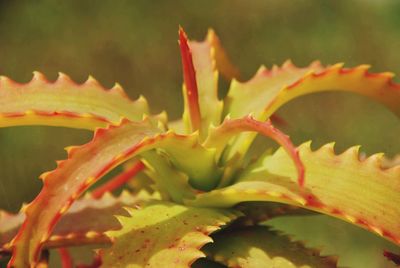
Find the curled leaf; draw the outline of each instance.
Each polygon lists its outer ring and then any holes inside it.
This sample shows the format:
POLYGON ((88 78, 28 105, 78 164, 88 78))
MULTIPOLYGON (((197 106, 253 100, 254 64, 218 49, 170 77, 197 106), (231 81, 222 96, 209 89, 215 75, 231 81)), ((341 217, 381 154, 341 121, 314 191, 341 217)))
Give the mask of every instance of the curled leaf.
MULTIPOLYGON (((293 99, 305 95, 319 92, 330 91, 344 91, 351 92, 366 96, 374 100, 383 104, 396 114, 400 116, 400 85, 396 84, 392 81, 393 73, 382 73, 372 74, 368 72, 369 65, 361 65, 351 69, 343 68, 343 64, 337 64, 326 67, 321 66, 318 62, 313 63, 307 67, 303 68, 295 67, 289 60, 280 67, 275 67, 270 71, 262 67, 252 79, 243 83, 238 82, 234 80, 224 103, 224 114, 228 115, 232 118, 239 118, 251 113, 256 119, 262 121, 267 119, 283 105, 293 99)), ((254 139, 255 134, 243 134, 235 140, 230 149, 229 160, 237 152, 245 152, 248 148, 250 140, 254 139)))
POLYGON ((213 129, 204 144, 205 147, 216 148, 217 157, 221 155, 222 152, 232 137, 236 136, 239 133, 247 131, 252 131, 263 135, 269 137, 281 145, 291 158, 296 168, 298 176, 298 182, 301 187, 304 183, 304 167, 299 157, 297 150, 291 142, 288 136, 287 136, 274 127, 269 121, 265 122, 261 122, 254 119, 250 116, 248 116, 243 118, 234 120, 225 120, 223 124, 218 127, 213 129))

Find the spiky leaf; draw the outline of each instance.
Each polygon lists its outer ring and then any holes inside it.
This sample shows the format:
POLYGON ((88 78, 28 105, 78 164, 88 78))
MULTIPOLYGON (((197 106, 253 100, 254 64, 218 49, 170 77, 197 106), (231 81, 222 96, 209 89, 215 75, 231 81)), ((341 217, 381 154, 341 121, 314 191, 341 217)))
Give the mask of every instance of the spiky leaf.
POLYGON ((203 245, 212 241, 208 235, 236 218, 237 214, 233 211, 221 209, 192 208, 165 202, 158 202, 149 205, 141 209, 129 209, 130 217, 118 217, 123 227, 121 230, 110 232, 108 233, 113 240, 113 246, 103 251, 104 266, 109 267, 162 267, 168 264, 177 267, 190 267, 190 264, 200 257, 204 257, 204 254, 199 250, 203 245))
POLYGON ((285 268, 294 268, 299 267, 304 268, 319 267, 321 268, 336 267, 336 258, 329 256, 320 256, 320 253, 316 250, 306 248, 302 243, 293 241, 287 236, 271 230, 264 226, 254 226, 232 231, 224 231, 213 236, 214 243, 206 246, 205 250, 210 257, 216 261, 231 267, 254 268, 268 267, 285 268))
MULTIPOLYGON (((86 195, 82 198, 77 200, 60 220, 55 227, 54 231, 47 241, 45 242, 44 247, 64 246, 73 245, 79 245, 87 243, 94 243, 108 240, 103 233, 107 231, 121 229, 119 222, 115 219, 114 215, 128 215, 122 207, 133 206, 154 197, 144 192, 139 193, 138 195, 134 196, 124 191, 120 196, 116 197, 109 194, 105 194, 99 199, 93 198, 90 194, 86 195)), ((12 239, 17 233, 25 218, 25 214, 22 211, 17 214, 10 214, 6 212, 0 212, 0 247, 4 250, 8 250, 12 239)))
POLYGON ((142 152, 158 147, 162 148, 169 154, 176 165, 189 172, 197 172, 201 179, 211 179, 199 181, 199 184, 207 185, 213 182, 214 176, 204 176, 204 171, 215 172, 215 161, 213 152, 205 149, 198 144, 196 136, 180 136, 170 132, 160 134, 160 130, 152 126, 148 121, 138 122, 123 121, 120 126, 111 126, 106 129, 100 129, 96 131, 94 139, 90 142, 82 146, 69 149, 69 158, 64 161, 58 162, 58 167, 53 171, 42 175, 44 185, 42 190, 33 202, 29 204, 25 210, 27 217, 14 242, 14 252, 11 263, 17 266, 22 266, 34 263, 38 259, 42 244, 47 240, 60 217, 65 213, 73 202, 92 184, 103 176, 114 167, 142 152), (187 154, 202 160, 198 162, 188 161, 187 154), (201 166, 205 164, 210 166, 201 166))
POLYGON ((261 158, 258 162, 246 169, 238 178, 234 185, 207 193, 198 195, 197 200, 187 202, 193 205, 225 207, 244 201, 273 201, 300 206, 336 217, 367 229, 390 240, 395 243, 400 244, 400 195, 400 166, 382 170, 380 155, 374 155, 362 161, 358 157, 358 147, 353 147, 340 155, 335 155, 332 143, 322 147, 316 151, 310 150, 310 142, 299 147, 300 156, 306 168, 306 183, 304 189, 299 188, 296 183, 296 171, 289 158, 283 149, 279 149, 274 155, 261 158))
POLYGON ((127 118, 131 120, 141 120, 144 114, 148 114, 148 109, 146 100, 142 97, 135 101, 131 101, 124 92, 120 85, 116 84, 112 89, 107 90, 91 77, 84 83, 79 85, 74 82, 67 76, 61 73, 55 82, 48 82, 41 73, 35 72, 32 80, 26 84, 19 84, 6 77, 0 77, 0 127, 23 125, 39 125, 62 126, 89 129, 93 130, 97 127, 104 127, 111 123, 117 124, 123 118, 127 118))
MULTIPOLYGON (((248 114, 252 114, 257 120, 265 120, 268 118, 283 105, 291 100, 300 96, 318 92, 331 91, 345 91, 352 92, 366 96, 384 104, 396 114, 400 116, 400 86, 392 82, 393 73, 382 73, 374 74, 368 73, 369 66, 363 65, 350 69, 342 68, 343 64, 338 64, 324 68, 317 62, 305 68, 298 68, 288 61, 281 67, 275 67, 270 71, 262 67, 252 79, 244 83, 233 81, 230 89, 225 101, 224 113, 229 115, 233 118, 239 118, 248 114)), ((254 138, 255 134, 246 134, 239 137, 232 146, 226 158, 229 159, 238 151, 244 153, 249 146, 249 141, 254 138)))

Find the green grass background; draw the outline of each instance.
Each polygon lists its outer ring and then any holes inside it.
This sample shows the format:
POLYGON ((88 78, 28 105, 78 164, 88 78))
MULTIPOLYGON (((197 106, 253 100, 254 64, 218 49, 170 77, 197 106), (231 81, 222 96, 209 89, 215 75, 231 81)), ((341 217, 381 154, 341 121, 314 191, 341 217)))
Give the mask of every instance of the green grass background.
MULTIPOLYGON (((349 67, 365 63, 371 64, 374 71, 391 71, 398 74, 400 70, 400 0, 316 1, 309 0, 249 1, 230 0, 216 1, 207 0, 199 1, 184 0, 174 1, 104 1, 0 1, 0 73, 20 82, 30 81, 34 70, 42 71, 50 80, 56 80, 58 70, 67 73, 77 82, 84 82, 90 73, 108 88, 118 81, 133 99, 142 93, 148 100, 154 112, 167 110, 171 119, 177 118, 182 112, 181 83, 182 79, 177 37, 178 25, 182 25, 190 37, 198 40, 203 39, 209 27, 215 28, 232 60, 241 70, 244 78, 249 79, 262 63, 269 67, 290 58, 297 65, 303 66, 318 58, 326 65, 342 61, 349 67)), ((289 124, 282 129, 290 134, 296 144, 312 139, 315 148, 329 141, 336 141, 338 153, 351 145, 361 144, 366 153, 386 152, 389 156, 400 152, 399 136, 400 132, 400 121, 385 108, 362 97, 343 93, 325 93, 300 98, 286 105, 278 112, 289 124)), ((54 160, 65 158, 64 146, 75 144, 82 144, 90 139, 91 134, 84 131, 39 127, 19 127, 0 129, 0 207, 12 211, 17 211, 23 202, 29 202, 40 190, 41 184, 38 175, 55 167, 54 160)), ((354 240, 350 250, 356 250, 363 244, 354 240)), ((227 89, 228 83, 222 83, 221 96, 227 89)), ((383 242, 378 247, 386 247, 387 243, 383 242)), ((259 143, 272 144, 260 139, 259 143)))

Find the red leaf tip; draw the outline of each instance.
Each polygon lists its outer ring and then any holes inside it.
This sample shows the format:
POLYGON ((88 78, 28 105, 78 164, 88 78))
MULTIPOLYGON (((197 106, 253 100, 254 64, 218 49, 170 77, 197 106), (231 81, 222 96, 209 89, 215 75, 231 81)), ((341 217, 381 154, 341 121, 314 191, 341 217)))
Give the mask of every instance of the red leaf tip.
POLYGON ((187 36, 182 27, 180 25, 179 30, 179 43, 182 61, 183 72, 185 88, 186 88, 185 93, 188 104, 191 126, 193 131, 200 129, 201 117, 200 113, 200 109, 198 99, 198 91, 196 77, 196 73, 193 62, 192 55, 188 42, 187 36))

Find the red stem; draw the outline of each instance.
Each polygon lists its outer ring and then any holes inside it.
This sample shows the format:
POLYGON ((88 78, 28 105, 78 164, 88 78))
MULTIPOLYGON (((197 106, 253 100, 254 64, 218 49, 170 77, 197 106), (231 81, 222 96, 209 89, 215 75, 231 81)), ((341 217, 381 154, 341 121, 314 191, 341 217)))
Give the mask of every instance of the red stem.
POLYGON ((61 267, 64 268, 72 268, 73 266, 73 261, 71 256, 68 250, 69 249, 63 248, 59 248, 58 251, 60 255, 61 261, 61 267))
POLYGON ((102 185, 97 188, 93 191, 92 192, 92 196, 97 199, 102 197, 106 192, 110 192, 118 188, 123 185, 130 179, 136 175, 138 173, 143 170, 145 166, 144 165, 141 161, 139 161, 131 167, 125 171, 124 171, 120 174, 114 177, 102 185))
POLYGON ((179 31, 179 42, 182 60, 183 73, 184 77, 184 81, 186 89, 185 91, 188 104, 189 111, 192 131, 200 130, 201 117, 199 104, 198 99, 198 91, 196 77, 196 73, 193 62, 192 55, 188 42, 186 34, 180 26, 179 31))

